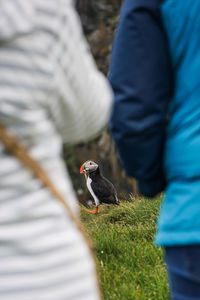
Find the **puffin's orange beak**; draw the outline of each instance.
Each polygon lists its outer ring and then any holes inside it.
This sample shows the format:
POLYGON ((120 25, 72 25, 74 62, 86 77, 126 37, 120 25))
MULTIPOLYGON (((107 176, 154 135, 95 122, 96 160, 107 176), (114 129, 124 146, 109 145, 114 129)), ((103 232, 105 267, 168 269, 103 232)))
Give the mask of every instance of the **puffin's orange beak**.
POLYGON ((85 173, 84 168, 85 163, 83 163, 80 169, 80 173, 83 174, 85 173))

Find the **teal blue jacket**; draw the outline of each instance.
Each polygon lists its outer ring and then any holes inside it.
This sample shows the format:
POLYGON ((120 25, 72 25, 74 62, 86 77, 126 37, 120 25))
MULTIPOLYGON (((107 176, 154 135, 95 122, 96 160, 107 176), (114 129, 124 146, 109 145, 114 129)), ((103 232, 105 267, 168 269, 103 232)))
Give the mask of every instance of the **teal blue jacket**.
POLYGON ((157 244, 162 245, 180 245, 200 243, 200 1, 188 0, 167 0, 162 6, 162 18, 168 39, 170 51, 171 61, 174 77, 174 94, 169 107, 170 122, 167 131, 164 160, 164 170, 166 177, 167 186, 165 195, 158 224, 158 231, 156 239, 157 244))
POLYGON ((165 194, 158 223, 156 241, 157 245, 183 245, 200 243, 200 1, 196 0, 125 0, 122 9, 114 44, 109 77, 115 94, 113 113, 111 121, 111 131, 127 173, 137 179, 141 192, 151 198, 164 189, 165 194))

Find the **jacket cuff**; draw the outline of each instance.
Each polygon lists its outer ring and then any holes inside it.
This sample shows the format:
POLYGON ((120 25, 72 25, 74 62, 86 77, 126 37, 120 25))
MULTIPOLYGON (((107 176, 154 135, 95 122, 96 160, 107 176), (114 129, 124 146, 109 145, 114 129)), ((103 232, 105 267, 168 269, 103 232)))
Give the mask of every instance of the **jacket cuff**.
POLYGON ((158 194, 162 192, 165 188, 165 182, 164 178, 159 178, 159 179, 152 181, 138 181, 138 185, 139 191, 143 196, 151 198, 155 197, 158 194))

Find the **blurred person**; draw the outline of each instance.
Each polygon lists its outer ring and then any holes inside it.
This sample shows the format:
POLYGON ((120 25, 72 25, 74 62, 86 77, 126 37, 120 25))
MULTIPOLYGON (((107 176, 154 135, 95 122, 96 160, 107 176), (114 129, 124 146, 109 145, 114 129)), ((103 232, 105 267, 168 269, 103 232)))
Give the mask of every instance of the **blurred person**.
POLYGON ((137 179, 139 189, 144 196, 153 197, 165 190, 165 194, 159 218, 156 239, 157 245, 164 246, 172 298, 189 300, 200 299, 200 176, 200 161, 199 157, 200 149, 200 51, 200 1, 164 0, 125 0, 123 5, 114 43, 110 71, 110 79, 115 95, 114 107, 111 122, 111 130, 127 174, 137 179))
MULTIPOLYGON (((65 198, 74 213, 78 213, 77 201, 64 163, 61 157, 62 142, 75 143, 89 139, 104 127, 109 117, 112 97, 112 92, 105 78, 97 69, 83 35, 80 22, 71 0, 46 0, 42 1, 34 0, 5 0, 0 2, 0 123, 28 149, 30 155, 37 160, 48 174, 55 186, 65 198)), ((62 205, 23 164, 8 152, 0 141, 0 300, 62 300, 73 299, 94 300, 99 299, 94 263, 91 257, 86 243, 62 205)))

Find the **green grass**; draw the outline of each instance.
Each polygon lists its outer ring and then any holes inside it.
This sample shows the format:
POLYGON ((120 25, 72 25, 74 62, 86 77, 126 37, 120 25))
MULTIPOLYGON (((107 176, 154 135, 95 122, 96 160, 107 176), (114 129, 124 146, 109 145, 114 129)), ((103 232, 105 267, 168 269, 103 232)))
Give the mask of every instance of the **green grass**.
POLYGON ((120 203, 119 207, 114 206, 109 208, 101 206, 99 215, 89 214, 85 208, 81 208, 81 217, 88 233, 93 242, 98 260, 98 269, 103 297, 104 300, 151 300, 164 300, 169 299, 169 294, 165 266, 163 258, 162 249, 154 246, 154 238, 158 213, 160 205, 161 199, 149 200, 140 198, 136 198, 126 202, 120 203))

